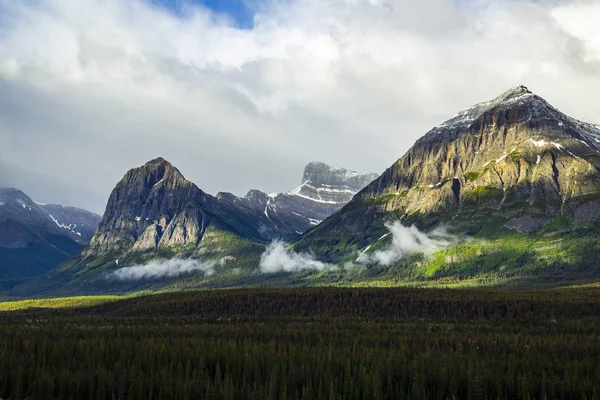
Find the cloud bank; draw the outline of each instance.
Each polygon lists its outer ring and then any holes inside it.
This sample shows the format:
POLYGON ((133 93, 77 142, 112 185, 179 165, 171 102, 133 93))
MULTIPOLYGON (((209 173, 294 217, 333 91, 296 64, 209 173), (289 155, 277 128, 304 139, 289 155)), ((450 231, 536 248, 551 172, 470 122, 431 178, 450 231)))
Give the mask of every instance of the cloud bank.
POLYGON ((223 265, 225 261, 203 261, 195 259, 180 259, 176 258, 165 260, 155 260, 143 265, 137 265, 121 268, 108 274, 107 278, 125 281, 145 280, 167 278, 172 278, 199 271, 203 272, 208 276, 214 274, 216 265, 223 265))
POLYGON ((430 233, 424 233, 414 226, 404 227, 399 220, 394 222, 385 224, 392 236, 392 243, 384 249, 375 251, 367 254, 368 248, 357 258, 357 262, 363 264, 376 264, 384 266, 388 266, 409 255, 420 253, 430 255, 437 251, 450 246, 456 243, 456 238, 450 235, 444 229, 437 229, 430 233))
POLYGON ((279 241, 275 241, 269 245, 261 256, 260 267, 261 272, 265 273, 288 272, 296 272, 304 270, 314 270, 319 271, 332 266, 316 259, 313 255, 304 253, 297 253, 290 249, 284 242, 279 241))
POLYGON ((251 29, 239 29, 228 19, 186 2, 177 15, 144 0, 50 0, 20 1, 0 0, 0 164, 25 170, 29 175, 57 179, 57 186, 80 186, 66 197, 50 189, 34 195, 43 202, 66 202, 101 212, 112 187, 128 169, 160 155, 172 161, 189 178, 211 194, 223 190, 241 194, 252 188, 278 192, 297 185, 302 168, 308 161, 319 160, 361 171, 383 171, 412 145, 416 139, 463 108, 494 97, 513 86, 523 84, 576 118, 598 123, 597 98, 600 88, 600 3, 593 0, 329 0, 261 1, 251 29), (76 193, 93 193, 94 199, 76 193))

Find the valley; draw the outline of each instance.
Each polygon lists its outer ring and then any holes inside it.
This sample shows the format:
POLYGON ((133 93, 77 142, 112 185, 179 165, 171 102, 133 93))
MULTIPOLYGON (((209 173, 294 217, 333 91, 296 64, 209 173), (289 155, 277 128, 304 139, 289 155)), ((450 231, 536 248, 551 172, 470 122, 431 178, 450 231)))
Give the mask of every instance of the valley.
POLYGON ((67 308, 40 308, 0 312, 0 396, 4 398, 84 399, 138 398, 283 399, 344 399, 595 398, 600 391, 599 340, 600 290, 597 286, 541 291, 501 291, 474 289, 345 289, 325 288, 198 291, 156 294, 118 300, 108 299, 101 305, 91 298, 89 305, 63 303, 67 308))

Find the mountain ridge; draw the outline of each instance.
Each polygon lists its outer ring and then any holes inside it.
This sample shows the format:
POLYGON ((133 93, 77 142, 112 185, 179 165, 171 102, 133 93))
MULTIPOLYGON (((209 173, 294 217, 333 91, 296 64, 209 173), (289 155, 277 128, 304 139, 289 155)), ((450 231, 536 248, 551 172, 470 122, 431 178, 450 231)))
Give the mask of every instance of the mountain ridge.
POLYGON ((298 234, 303 233, 317 225, 351 200, 353 196, 379 175, 375 173, 361 173, 339 167, 333 167, 321 162, 309 162, 304 169, 301 185, 291 190, 280 193, 266 193, 259 190, 251 190, 243 197, 238 197, 230 193, 218 193, 217 198, 224 201, 237 204, 262 213, 276 224, 279 229, 285 229, 298 234))
MULTIPOLYGON (((579 248, 581 243, 595 243, 588 251, 595 251, 597 240, 594 225, 600 218, 600 130, 597 126, 568 117, 522 85, 504 93, 495 99, 468 108, 447 121, 433 128, 378 178, 358 193, 350 203, 302 237, 295 245, 297 251, 312 251, 323 259, 334 263, 356 258, 355 252, 373 251, 391 239, 386 224, 399 221, 406 226, 414 225, 426 231, 445 225, 452 234, 489 240, 499 248, 517 238, 530 247, 517 250, 531 259, 525 264, 550 275, 550 270, 572 268, 567 260, 577 258, 577 265, 586 265, 586 272, 591 268, 581 255, 587 250, 579 248), (530 246, 544 242, 548 238, 564 241, 564 245, 550 244, 533 254, 530 246), (556 254, 540 256, 558 247, 556 254), (576 255, 568 246, 578 249, 576 255)), ((514 258, 499 256, 492 260, 492 256, 479 249, 480 255, 468 257, 453 249, 447 257, 450 262, 440 261, 435 268, 442 268, 447 277, 456 276, 452 268, 474 268, 471 260, 477 260, 480 269, 486 264, 497 275, 505 276, 498 268, 517 265, 514 258)))
POLYGON ((230 204, 223 204, 219 199, 204 192, 193 183, 184 178, 180 171, 169 162, 159 157, 139 167, 129 170, 111 193, 103 219, 96 234, 84 256, 96 255, 111 251, 137 250, 141 251, 170 246, 197 246, 213 220, 219 220, 220 225, 234 233, 257 242, 265 243, 278 236, 278 232, 267 218, 237 209, 230 204))
POLYGON ((10 286, 21 281, 41 275, 60 264, 79 252, 87 242, 91 230, 95 230, 94 225, 98 222, 100 217, 86 211, 64 206, 41 204, 35 202, 23 192, 14 188, 0 188, 0 286, 10 286))
POLYGON ((99 230, 86 253, 46 276, 50 286, 21 286, 18 293, 35 293, 68 290, 115 293, 146 289, 246 286, 367 285, 563 285, 573 281, 584 282, 600 277, 600 266, 595 263, 600 253, 600 128, 567 116, 521 85, 489 101, 472 106, 429 131, 382 174, 354 195, 350 186, 334 179, 358 176, 345 170, 314 164, 299 187, 283 194, 268 194, 253 189, 243 198, 225 192, 214 197, 204 193, 163 158, 130 170, 115 187, 99 230), (345 194, 352 198, 339 210, 300 237, 294 225, 284 218, 282 203, 274 204, 279 197, 327 205, 346 200, 345 194), (109 280, 116 268, 156 268, 161 261, 195 263, 198 273, 160 280, 117 282, 109 280), (265 272, 259 265, 267 252, 276 266, 265 272), (292 241, 295 254, 283 244, 267 246, 273 240, 292 241))

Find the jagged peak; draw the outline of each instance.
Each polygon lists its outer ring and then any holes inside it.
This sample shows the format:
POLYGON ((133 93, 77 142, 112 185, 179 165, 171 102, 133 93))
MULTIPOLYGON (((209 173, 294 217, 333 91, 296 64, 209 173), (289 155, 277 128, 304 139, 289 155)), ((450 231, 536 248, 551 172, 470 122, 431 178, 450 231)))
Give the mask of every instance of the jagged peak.
POLYGON ((534 94, 527 87, 523 85, 519 85, 508 90, 503 93, 491 102, 496 103, 500 103, 517 98, 521 98, 530 95, 534 94))
MULTIPOLYGON (((520 85, 506 91, 494 99, 489 101, 477 104, 460 112, 455 116, 442 124, 434 128, 416 143, 439 144, 455 140, 459 134, 467 131, 479 120, 490 112, 501 109, 506 112, 518 108, 522 109, 516 115, 521 115, 512 122, 520 124, 543 121, 555 123, 554 137, 559 134, 569 136, 579 141, 584 141, 588 147, 600 148, 600 131, 597 126, 577 120, 566 115, 551 105, 545 100, 531 91, 526 86, 520 85)), ((485 123, 494 123, 489 117, 485 123)))
POLYGON ((525 85, 521 85, 512 88, 504 92, 492 100, 479 103, 464 110, 458 113, 457 117, 466 116, 476 117, 495 107, 502 105, 509 105, 515 103, 520 100, 523 100, 530 97, 537 97, 525 85))
POLYGON ((267 198, 269 197, 268 194, 262 191, 254 189, 250 189, 245 196, 245 198, 251 198, 256 197, 263 198, 267 198))
POLYGON ((142 175, 157 174, 163 177, 171 172, 177 175, 181 175, 178 169, 173 166, 170 162, 161 157, 154 159, 149 161, 139 167, 133 168, 127 173, 132 173, 136 175, 142 175))
POLYGON ((321 162, 311 162, 306 165, 303 173, 302 184, 310 181, 312 184, 319 185, 336 185, 352 187, 359 190, 378 176, 376 173, 363 173, 335 166, 331 166, 321 162))
POLYGON ((509 109, 518 106, 524 106, 536 110, 533 114, 550 113, 556 116, 561 114, 543 99, 535 94, 523 85, 519 85, 508 90, 491 100, 479 103, 461 111, 450 119, 435 127, 419 141, 431 142, 437 142, 453 141, 458 133, 470 128, 476 121, 490 111, 498 108, 509 109))
POLYGON ((145 166, 171 166, 172 168, 172 164, 168 161, 165 159, 161 157, 157 157, 157 158, 151 160, 146 163, 145 166))
POLYGON ((228 192, 218 192, 216 196, 214 197, 218 200, 234 201, 238 199, 239 198, 232 193, 228 192))
POLYGON ((459 115, 475 110, 483 112, 500 105, 509 105, 518 101, 523 100, 527 98, 540 98, 537 96, 524 85, 520 85, 515 87, 514 87, 507 90, 495 98, 494 99, 476 104, 460 112, 459 115))
POLYGON ((142 166, 130 169, 124 176, 119 185, 124 186, 128 186, 133 185, 146 187, 152 190, 166 185, 172 187, 183 185, 188 186, 193 184, 185 178, 181 172, 164 158, 160 157, 147 162, 142 166))

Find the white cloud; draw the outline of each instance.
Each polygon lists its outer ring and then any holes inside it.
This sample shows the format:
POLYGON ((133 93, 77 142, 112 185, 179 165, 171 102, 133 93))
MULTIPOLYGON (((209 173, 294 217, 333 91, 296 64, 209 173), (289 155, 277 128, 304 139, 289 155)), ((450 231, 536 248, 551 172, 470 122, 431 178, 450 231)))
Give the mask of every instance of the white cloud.
POLYGON ((107 278, 125 281, 150 279, 171 278, 199 271, 203 271, 205 275, 209 276, 215 273, 214 268, 218 265, 222 265, 226 262, 225 258, 220 261, 203 261, 195 259, 176 259, 154 260, 146 264, 135 265, 118 269, 107 275, 107 278))
MULTIPOLYGON (((266 1, 256 17, 257 25, 251 30, 238 29, 198 7, 189 6, 181 18, 141 0, 40 0, 29 2, 0 0, 0 144, 0 162, 81 186, 104 199, 125 170, 160 155, 170 160, 206 191, 230 190, 240 194, 252 187, 274 192, 295 186, 306 161, 320 160, 364 171, 382 171, 403 154, 423 133, 472 103, 493 98, 512 85, 524 84, 572 116, 598 123, 596 98, 600 88, 600 44, 596 21, 600 11, 599 2, 588 0, 495 1, 489 0, 329 0, 266 1)), ((43 201, 52 201, 52 192, 43 201)))
POLYGON ((263 273, 290 272, 297 272, 303 270, 315 270, 320 271, 330 266, 330 265, 317 260, 313 255, 305 253, 297 253, 290 249, 284 242, 279 241, 275 241, 269 245, 261 256, 260 264, 260 268, 263 273))
POLYGON ((382 249, 369 253, 367 252, 361 253, 356 261, 362 264, 376 264, 388 266, 409 255, 422 253, 428 256, 435 252, 452 245, 456 242, 456 238, 450 235, 443 229, 437 229, 429 233, 422 232, 416 226, 404 227, 400 221, 385 224, 392 236, 392 243, 382 249))

